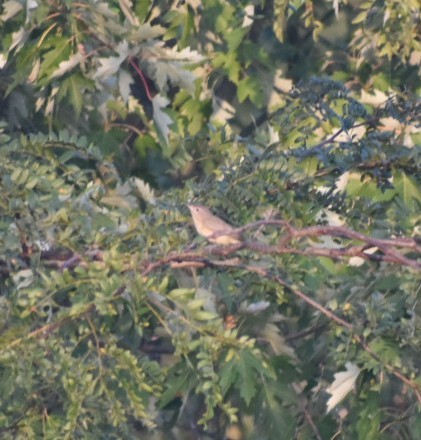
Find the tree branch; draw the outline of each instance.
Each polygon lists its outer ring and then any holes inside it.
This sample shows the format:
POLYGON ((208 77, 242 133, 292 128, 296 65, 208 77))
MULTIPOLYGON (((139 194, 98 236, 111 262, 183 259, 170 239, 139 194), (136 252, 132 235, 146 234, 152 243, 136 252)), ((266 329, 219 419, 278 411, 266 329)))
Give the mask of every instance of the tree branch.
POLYGON ((365 341, 364 338, 357 333, 353 325, 326 308, 300 290, 289 284, 279 276, 271 273, 266 268, 249 265, 244 265, 235 260, 231 260, 227 262, 222 260, 210 260, 199 253, 189 253, 186 255, 175 255, 169 256, 157 262, 149 264, 143 271, 142 274, 144 276, 157 269, 175 262, 178 264, 184 263, 183 267, 216 267, 235 268, 251 272, 268 279, 273 280, 298 297, 332 321, 349 331, 354 339, 361 347, 365 351, 388 371, 408 386, 413 390, 420 405, 421 403, 421 387, 394 367, 386 363, 382 362, 381 358, 377 355, 365 341))

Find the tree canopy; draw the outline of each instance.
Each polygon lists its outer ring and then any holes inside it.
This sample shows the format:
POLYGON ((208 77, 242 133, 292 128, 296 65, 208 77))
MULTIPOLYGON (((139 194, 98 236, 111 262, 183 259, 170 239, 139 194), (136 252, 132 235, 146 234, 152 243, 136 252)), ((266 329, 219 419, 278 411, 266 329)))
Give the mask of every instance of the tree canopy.
POLYGON ((249 1, 186 1, 8 0, 0 8, 0 438, 279 439, 421 439, 420 320, 421 255, 420 212, 420 36, 419 5, 415 0, 373 2, 249 1), (194 230, 187 203, 204 205, 243 235, 244 241, 224 246, 208 242, 194 230))

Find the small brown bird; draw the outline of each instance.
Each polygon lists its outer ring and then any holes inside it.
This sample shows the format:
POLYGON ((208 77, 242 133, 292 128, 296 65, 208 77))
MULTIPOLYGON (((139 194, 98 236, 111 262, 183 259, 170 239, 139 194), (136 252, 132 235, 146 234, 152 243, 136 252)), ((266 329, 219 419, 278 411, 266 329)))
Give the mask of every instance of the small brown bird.
POLYGON ((198 205, 188 205, 192 216, 195 227, 198 233, 209 240, 210 242, 223 245, 238 244, 242 242, 242 238, 240 233, 236 232, 229 233, 230 231, 234 231, 234 228, 223 220, 216 216, 206 207, 198 205), (227 234, 217 235, 218 232, 227 232, 227 234))

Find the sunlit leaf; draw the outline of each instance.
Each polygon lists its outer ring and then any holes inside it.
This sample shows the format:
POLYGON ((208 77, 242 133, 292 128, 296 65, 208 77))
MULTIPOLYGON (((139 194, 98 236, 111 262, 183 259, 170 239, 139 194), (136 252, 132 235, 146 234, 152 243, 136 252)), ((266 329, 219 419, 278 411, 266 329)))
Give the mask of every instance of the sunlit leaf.
POLYGON ((56 78, 61 76, 71 70, 78 65, 79 65, 83 58, 82 54, 79 52, 76 53, 71 55, 69 59, 61 62, 56 70, 52 72, 51 77, 52 78, 56 78))
POLYGON ((168 137, 170 130, 170 126, 173 122, 169 115, 162 110, 168 105, 169 101, 164 97, 158 94, 152 100, 153 110, 153 114, 154 120, 165 142, 168 144, 168 137))
POLYGON ((361 370, 354 364, 348 361, 345 366, 347 367, 345 372, 334 373, 335 378, 332 384, 328 387, 326 391, 331 395, 327 403, 327 412, 329 412, 341 402, 347 395, 350 392, 354 389, 357 378, 361 370))
POLYGON ((95 73, 94 76, 95 79, 104 79, 109 77, 115 74, 119 69, 121 65, 130 53, 128 42, 125 40, 118 44, 114 51, 120 55, 116 56, 104 57, 98 59, 100 66, 95 73))

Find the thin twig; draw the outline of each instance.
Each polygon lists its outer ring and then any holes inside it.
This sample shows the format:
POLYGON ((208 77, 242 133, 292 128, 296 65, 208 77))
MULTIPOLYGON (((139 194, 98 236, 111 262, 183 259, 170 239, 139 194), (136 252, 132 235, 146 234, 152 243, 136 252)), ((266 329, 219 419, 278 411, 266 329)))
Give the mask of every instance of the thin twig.
POLYGON ((312 429, 317 439, 318 440, 322 440, 322 438, 317 427, 312 418, 311 415, 305 406, 302 407, 305 419, 312 429))
POLYGON ((142 275, 146 275, 154 270, 168 265, 173 261, 184 262, 184 268, 190 263, 192 267, 197 267, 198 262, 203 267, 224 267, 235 268, 255 273, 262 277, 273 280, 314 308, 320 312, 328 318, 349 331, 354 339, 362 348, 365 351, 388 371, 407 385, 413 390, 419 403, 421 404, 421 388, 413 381, 399 371, 393 366, 383 363, 381 359, 355 330, 353 325, 326 308, 300 290, 289 284, 279 276, 271 273, 263 267, 239 264, 232 260, 227 264, 222 260, 209 260, 199 253, 185 255, 188 259, 183 261, 182 255, 175 255, 169 256, 159 261, 149 265, 143 270, 142 275))
POLYGON ((350 131, 354 129, 362 126, 369 125, 378 120, 378 118, 372 118, 368 120, 354 125, 346 130, 344 128, 340 128, 332 135, 328 138, 313 146, 307 148, 305 152, 305 156, 312 155, 315 151, 319 150, 326 145, 329 144, 333 143, 338 136, 346 131, 350 131))
POLYGON ((315 326, 296 333, 287 335, 285 338, 285 342, 290 342, 299 339, 304 338, 308 336, 326 328, 326 324, 324 322, 323 324, 315 325, 315 326))
POLYGON ((145 90, 147 96, 150 101, 153 101, 153 97, 152 96, 146 79, 142 71, 135 62, 133 57, 129 57, 128 60, 128 61, 130 64, 138 74, 140 77, 143 83, 145 90))

